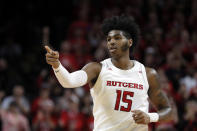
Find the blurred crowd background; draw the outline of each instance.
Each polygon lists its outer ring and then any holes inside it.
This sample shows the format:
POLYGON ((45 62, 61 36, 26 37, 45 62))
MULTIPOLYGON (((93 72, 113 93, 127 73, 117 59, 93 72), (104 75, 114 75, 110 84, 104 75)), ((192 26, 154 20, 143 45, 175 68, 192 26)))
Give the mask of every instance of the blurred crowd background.
MULTIPOLYGON (((131 58, 139 61, 150 67, 157 69, 160 79, 161 86, 168 96, 172 105, 174 118, 171 122, 159 124, 150 124, 150 131, 197 131, 197 0, 96 0, 78 0, 64 1, 30 0, 19 3, 19 1, 4 0, 0 2, 0 102, 0 125, 3 130, 21 130, 50 131, 54 130, 61 131, 91 131, 93 128, 92 103, 88 85, 79 88, 71 89, 65 89, 58 83, 50 66, 46 64, 45 57, 45 51, 43 47, 43 43, 50 43, 52 47, 60 52, 60 62, 70 71, 74 71, 80 69, 87 63, 91 61, 101 61, 109 56, 106 47, 106 38, 101 34, 100 26, 103 20, 111 16, 123 14, 132 15, 140 26, 141 32, 141 36, 140 41, 131 53, 131 58)), ((154 111, 154 107, 152 105, 149 110, 154 111)))

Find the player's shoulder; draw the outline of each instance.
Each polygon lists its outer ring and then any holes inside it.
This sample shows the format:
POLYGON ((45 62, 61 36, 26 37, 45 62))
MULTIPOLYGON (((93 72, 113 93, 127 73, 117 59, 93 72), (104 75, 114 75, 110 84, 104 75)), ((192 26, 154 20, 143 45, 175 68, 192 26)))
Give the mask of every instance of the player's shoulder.
POLYGON ((111 60, 112 59, 109 58, 105 59, 99 62, 90 62, 86 65, 93 66, 99 68, 100 68, 104 65, 109 64, 111 60))
POLYGON ((92 88, 94 84, 96 79, 97 79, 101 71, 102 66, 101 63, 95 62, 89 62, 89 63, 85 65, 82 69, 83 70, 87 73, 88 77, 88 83, 90 83, 90 85, 92 88))
POLYGON ((159 77, 155 69, 154 68, 146 67, 145 66, 146 72, 146 73, 149 85, 149 89, 151 90, 157 88, 159 88, 159 77))
POLYGON ((102 64, 98 62, 90 62, 85 65, 91 67, 99 68, 103 65, 102 64))
POLYGON ((97 62, 90 62, 86 64, 83 68, 83 70, 89 70, 91 72, 100 72, 101 68, 102 68, 102 64, 97 62))
POLYGON ((146 67, 145 66, 146 73, 148 78, 155 77, 157 76, 157 72, 154 68, 146 67))

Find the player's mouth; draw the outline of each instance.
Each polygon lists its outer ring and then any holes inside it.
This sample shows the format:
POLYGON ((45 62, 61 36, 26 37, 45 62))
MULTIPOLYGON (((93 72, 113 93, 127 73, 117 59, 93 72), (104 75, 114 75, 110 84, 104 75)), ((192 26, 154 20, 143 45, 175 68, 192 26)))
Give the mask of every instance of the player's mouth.
POLYGON ((110 47, 109 50, 112 54, 114 52, 118 49, 115 47, 110 47))

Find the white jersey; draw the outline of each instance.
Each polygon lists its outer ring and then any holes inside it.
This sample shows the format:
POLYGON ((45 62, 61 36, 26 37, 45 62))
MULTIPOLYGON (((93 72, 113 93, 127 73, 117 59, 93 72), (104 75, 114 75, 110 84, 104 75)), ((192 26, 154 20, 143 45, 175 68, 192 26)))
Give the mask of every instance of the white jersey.
POLYGON ((102 68, 97 80, 94 86, 90 91, 93 99, 93 104, 94 104, 93 108, 94 122, 94 131, 147 131, 149 126, 141 124, 136 124, 133 119, 131 110, 140 110, 148 113, 149 104, 148 101, 148 96, 147 92, 149 87, 148 83, 145 69, 144 65, 138 62, 139 61, 132 60, 134 63, 134 67, 128 70, 122 70, 114 66, 111 61, 111 57, 101 62, 102 64, 102 68))

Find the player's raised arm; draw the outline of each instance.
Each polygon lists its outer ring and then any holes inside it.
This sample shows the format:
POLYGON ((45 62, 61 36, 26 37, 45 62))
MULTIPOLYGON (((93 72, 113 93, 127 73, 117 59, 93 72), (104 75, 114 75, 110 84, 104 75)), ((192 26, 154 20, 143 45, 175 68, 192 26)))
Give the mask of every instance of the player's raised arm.
POLYGON ((157 72, 153 69, 149 68, 146 68, 147 76, 149 84, 150 88, 149 86, 149 92, 148 90, 149 97, 152 103, 156 106, 158 115, 159 116, 157 121, 161 122, 166 121, 172 120, 173 119, 172 116, 172 109, 168 99, 166 95, 162 90, 159 83, 159 80, 157 72))
POLYGON ((53 68, 55 74, 58 80, 63 87, 68 88, 72 88, 79 87, 85 85, 85 84, 90 82, 97 77, 100 72, 101 67, 99 63, 97 63, 93 62, 86 65, 83 69, 84 70, 80 70, 70 73, 62 66, 59 60, 59 55, 58 51, 53 51, 49 46, 45 46, 46 51, 47 51, 46 55, 46 59, 47 63, 51 65, 53 68))

